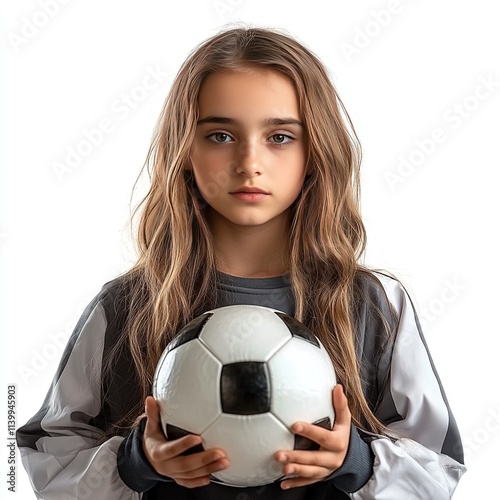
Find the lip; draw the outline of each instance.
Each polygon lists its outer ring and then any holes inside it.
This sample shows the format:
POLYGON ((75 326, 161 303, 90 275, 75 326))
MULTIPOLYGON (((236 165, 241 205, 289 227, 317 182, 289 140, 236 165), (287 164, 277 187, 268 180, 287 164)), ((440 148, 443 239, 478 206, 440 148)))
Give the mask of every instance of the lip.
POLYGON ((231 192, 230 191, 230 195, 239 200, 243 202, 252 203, 263 201, 265 199, 271 194, 258 187, 254 186, 243 186, 231 192))
POLYGON ((265 194, 269 194, 269 193, 262 189, 257 187, 250 187, 244 186, 232 192, 229 194, 246 193, 252 193, 265 194))

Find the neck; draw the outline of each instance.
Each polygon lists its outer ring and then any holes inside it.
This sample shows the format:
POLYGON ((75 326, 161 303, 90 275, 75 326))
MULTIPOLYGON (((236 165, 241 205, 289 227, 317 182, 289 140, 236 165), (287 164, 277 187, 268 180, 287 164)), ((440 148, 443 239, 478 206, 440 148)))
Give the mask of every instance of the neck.
POLYGON ((228 222, 219 221, 215 224, 211 224, 216 258, 216 266, 218 271, 235 276, 254 278, 280 276, 289 272, 289 225, 288 218, 283 218, 282 220, 256 226, 237 226, 228 222))

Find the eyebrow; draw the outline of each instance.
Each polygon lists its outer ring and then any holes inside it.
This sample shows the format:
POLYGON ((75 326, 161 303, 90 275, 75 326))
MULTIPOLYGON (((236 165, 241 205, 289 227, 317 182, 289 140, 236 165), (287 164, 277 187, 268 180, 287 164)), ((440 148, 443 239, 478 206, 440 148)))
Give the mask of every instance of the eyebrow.
MULTIPOLYGON (((282 118, 270 118, 266 119, 261 123, 265 126, 294 125, 304 127, 303 123, 299 120, 291 117, 286 117, 282 118)), ((197 121, 198 126, 199 125, 207 123, 219 124, 240 125, 241 123, 237 120, 232 118, 215 116, 209 116, 197 121)))

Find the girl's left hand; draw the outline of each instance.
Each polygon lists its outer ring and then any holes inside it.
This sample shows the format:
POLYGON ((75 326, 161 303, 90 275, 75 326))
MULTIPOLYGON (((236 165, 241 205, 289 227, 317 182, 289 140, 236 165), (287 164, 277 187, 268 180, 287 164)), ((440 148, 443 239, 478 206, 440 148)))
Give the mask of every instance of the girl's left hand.
POLYGON ((283 470, 285 475, 298 476, 281 482, 281 488, 285 489, 304 486, 317 482, 325 478, 342 465, 346 457, 349 443, 351 426, 351 414, 341 385, 336 385, 332 392, 332 397, 335 414, 335 421, 332 431, 308 423, 298 422, 292 428, 295 433, 315 441, 320 445, 320 449, 314 451, 292 450, 280 450, 275 455, 275 459, 284 465, 283 470))

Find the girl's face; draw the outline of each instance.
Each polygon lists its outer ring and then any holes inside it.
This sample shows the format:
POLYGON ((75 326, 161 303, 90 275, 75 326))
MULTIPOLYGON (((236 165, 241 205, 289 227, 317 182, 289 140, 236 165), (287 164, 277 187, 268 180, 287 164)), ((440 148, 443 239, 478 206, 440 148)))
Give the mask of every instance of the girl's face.
POLYGON ((199 94, 199 118, 191 153, 192 168, 197 185, 203 197, 211 208, 211 223, 223 222, 226 226, 228 222, 238 226, 257 226, 265 224, 282 224, 286 219, 288 209, 300 193, 306 174, 306 134, 300 119, 299 106, 294 86, 288 78, 277 72, 254 69, 245 69, 237 72, 211 74, 205 79, 199 94))

